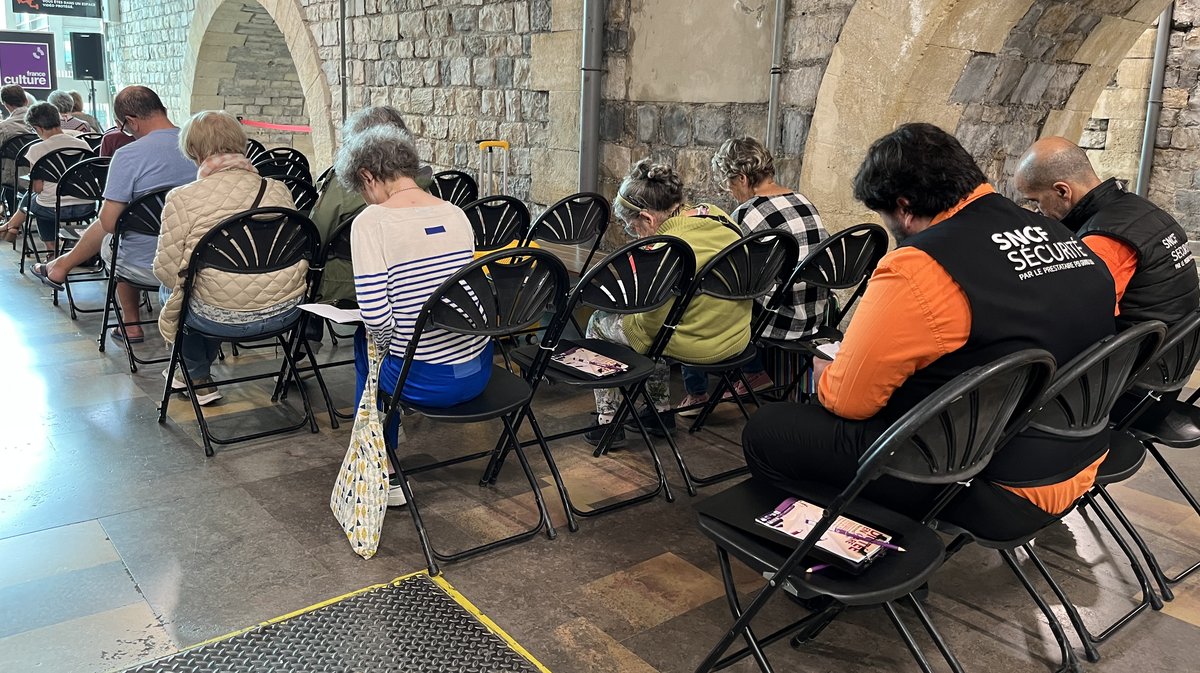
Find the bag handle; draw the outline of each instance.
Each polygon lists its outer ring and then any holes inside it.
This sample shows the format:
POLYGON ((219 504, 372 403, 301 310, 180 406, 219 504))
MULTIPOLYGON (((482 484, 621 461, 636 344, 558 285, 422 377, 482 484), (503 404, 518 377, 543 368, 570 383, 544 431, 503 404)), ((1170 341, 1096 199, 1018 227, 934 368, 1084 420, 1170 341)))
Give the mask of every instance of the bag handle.
POLYGON ((367 334, 368 369, 367 376, 357 415, 378 415, 377 401, 379 384, 379 374, 383 358, 379 355, 378 347, 371 335, 367 334))
POLYGON ((260 178, 260 186, 254 201, 248 210, 252 210, 258 208, 262 200, 267 188, 267 178, 260 178))

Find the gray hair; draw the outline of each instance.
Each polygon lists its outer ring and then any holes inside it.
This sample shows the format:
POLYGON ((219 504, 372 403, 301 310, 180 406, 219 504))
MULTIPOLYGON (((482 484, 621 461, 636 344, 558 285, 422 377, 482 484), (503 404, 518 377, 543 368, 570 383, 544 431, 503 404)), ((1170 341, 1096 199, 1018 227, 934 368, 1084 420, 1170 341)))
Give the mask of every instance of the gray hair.
POLYGON ((410 132, 400 113, 396 108, 389 106, 374 106, 356 112, 347 119, 343 127, 343 138, 360 133, 368 129, 383 126, 394 127, 409 136, 410 132))
POLYGON ((66 114, 73 112, 75 108, 75 103, 69 92, 62 90, 54 90, 47 98, 47 102, 55 106, 61 113, 66 114))
POLYGON ((409 136, 393 126, 378 126, 350 136, 338 151, 334 167, 335 174, 343 187, 350 191, 361 193, 365 187, 365 172, 380 181, 388 181, 403 177, 415 178, 420 168, 417 152, 409 136))
POLYGON ((662 213, 670 213, 683 203, 683 181, 669 165, 653 163, 648 157, 638 162, 620 184, 613 202, 613 214, 623 221, 629 221, 644 210, 662 213))
POLYGON ((765 180, 775 175, 774 160, 769 151, 756 139, 749 137, 727 139, 719 148, 711 160, 712 173, 714 178, 722 183, 720 187, 737 176, 745 176, 750 187, 758 186, 765 180))
POLYGON ((61 127, 61 115, 57 107, 49 103, 43 102, 34 105, 30 107, 26 115, 26 123, 32 127, 36 127, 46 130, 57 129, 61 127))

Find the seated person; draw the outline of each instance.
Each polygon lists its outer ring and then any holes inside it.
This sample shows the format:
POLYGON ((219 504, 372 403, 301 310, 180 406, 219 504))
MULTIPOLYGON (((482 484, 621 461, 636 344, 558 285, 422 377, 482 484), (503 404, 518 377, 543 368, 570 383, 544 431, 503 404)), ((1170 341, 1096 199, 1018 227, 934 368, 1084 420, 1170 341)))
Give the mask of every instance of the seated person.
MULTIPOLYGON (((90 153, 92 149, 86 142, 63 132, 59 125, 60 119, 59 109, 48 103, 38 103, 28 110, 26 121, 41 140, 26 151, 26 157, 31 167, 52 152, 65 149, 80 149, 90 153)), ((35 217, 39 235, 51 257, 57 254, 57 232, 55 214, 57 183, 34 179, 21 204, 35 217)), ((62 197, 58 221, 78 223, 95 215, 94 202, 73 197, 62 197)), ((25 212, 19 209, 5 225, 6 229, 20 231, 26 220, 25 212)))
MULTIPOLYGON (((199 167, 196 181, 172 190, 165 201, 153 271, 162 284, 165 297, 158 324, 164 339, 170 342, 181 339, 181 357, 195 388, 197 402, 204 406, 222 398, 212 379, 210 369, 217 357, 222 339, 205 337, 191 328, 212 336, 233 339, 249 339, 278 330, 297 319, 306 290, 307 262, 264 274, 239 274, 210 269, 202 270, 192 292, 185 324, 180 328, 179 316, 183 301, 182 280, 196 245, 216 225, 236 214, 257 207, 295 208, 292 198, 284 182, 260 177, 244 154, 246 135, 237 119, 224 111, 203 111, 186 121, 179 134, 179 150, 199 167)), ((178 378, 173 385, 183 386, 178 378)))
MULTIPOLYGON (((775 183, 774 158, 761 143, 749 136, 725 141, 711 160, 714 179, 740 203, 730 216, 741 228, 744 235, 767 229, 784 229, 794 234, 799 244, 799 260, 805 259, 813 246, 828 237, 815 206, 799 193, 775 183)), ((825 289, 798 284, 784 299, 778 310, 777 317, 766 327, 763 337, 773 339, 807 339, 820 325, 825 312, 828 293, 825 289)), ((678 406, 685 407, 703 404, 708 401, 707 376, 685 366, 683 372, 686 396, 678 406)), ((761 352, 743 370, 753 389, 771 387, 773 383, 765 371, 761 352)), ((735 393, 742 396, 747 393, 741 381, 735 383, 735 393)), ((700 414, 700 408, 678 412, 682 417, 700 414)), ((764 306, 770 295, 759 300, 764 306)))
MULTIPOLYGON (((906 124, 873 143, 854 180, 854 196, 882 217, 900 246, 882 259, 870 281, 835 360, 819 376, 818 392, 821 406, 786 403, 767 405, 751 418, 743 433, 743 449, 753 475, 786 489, 791 481, 815 481, 842 488, 854 478, 861 455, 889 425, 958 374, 1025 348, 1047 349, 1061 365, 1114 331, 1113 281, 1101 262, 1061 224, 1025 210, 995 192, 972 158, 953 136, 930 124, 906 124), (1075 264, 1042 263, 1033 247, 1048 245, 1075 264)), ((1083 439, 1060 439, 1030 428, 999 449, 985 470, 938 517, 991 539, 1012 540, 1036 531, 1054 520, 1090 488, 1108 447, 1107 432, 1083 439)), ((918 518, 925 516, 942 490, 885 476, 870 484, 864 495, 918 518)))
POLYGON ((74 135, 91 132, 91 126, 85 121, 74 117, 75 102, 70 93, 62 90, 54 90, 47 98, 47 102, 57 108, 62 117, 61 125, 64 132, 74 135))
MULTIPOLYGON (((613 215, 624 224, 625 232, 634 239, 661 234, 675 236, 686 242, 695 254, 697 271, 720 251, 738 240, 738 234, 723 223, 726 215, 715 207, 706 204, 690 207, 684 205, 682 179, 669 167, 645 159, 636 164, 620 185, 613 203, 613 215)), ((665 355, 699 363, 715 363, 743 353, 749 341, 751 301, 735 302, 699 294, 691 301, 665 350, 665 355)), ((628 346, 641 353, 648 350, 664 322, 673 301, 655 310, 638 314, 614 314, 598 311, 593 314, 584 335, 628 346)), ((589 443, 598 444, 603 435, 605 425, 611 422, 620 404, 620 397, 616 389, 595 389, 598 425, 584 436, 589 443)), ((669 365, 659 361, 647 385, 647 390, 658 412, 670 410, 669 365)), ((647 429, 661 433, 659 425, 650 415, 654 410, 646 410, 642 415, 647 429)), ((619 428, 611 446, 618 447, 624 444, 624 430, 619 428)), ((675 424, 674 414, 660 416, 669 431, 675 424)), ((635 421, 629 418, 630 427, 636 427, 635 421)))
MULTIPOLYGON (((413 326, 422 306, 443 281, 473 260, 473 230, 461 209, 423 191, 416 181, 421 167, 410 136, 393 125, 380 125, 353 135, 340 148, 334 168, 344 189, 360 194, 368 206, 354 219, 351 242, 356 292, 365 328, 355 334, 356 406, 361 397, 368 374, 367 332, 374 341, 382 360, 379 373, 379 389, 412 404, 437 407, 452 407, 480 395, 486 387, 492 371, 492 344, 488 337, 451 334, 435 329, 424 332, 402 391, 396 390, 413 326)), ((399 416, 384 428, 385 440, 393 447, 398 442, 399 416)), ((405 504, 399 481, 394 479, 389 494, 389 507, 405 504)))
POLYGON ((82 95, 77 91, 70 91, 69 93, 74 103, 71 115, 75 118, 83 121, 87 124, 89 128, 87 132, 99 133, 103 133, 103 129, 96 118, 84 112, 84 103, 82 95))
MULTIPOLYGON (((115 232, 118 218, 130 202, 150 192, 186 184, 195 179, 196 165, 179 150, 179 130, 171 122, 161 101, 155 92, 144 86, 130 86, 121 90, 114 99, 113 106, 118 128, 140 141, 120 149, 112 157, 98 220, 88 227, 71 251, 46 264, 35 264, 33 270, 46 284, 60 289, 68 271, 100 253, 111 270, 115 268, 120 276, 144 286, 158 286, 159 282, 151 269, 158 241, 156 237, 132 233, 121 240, 118 260, 111 260, 110 236, 115 232)), ((139 320, 139 293, 133 285, 121 281, 117 286, 117 296, 128 331, 125 335, 116 327, 109 334, 116 341, 140 342, 144 339, 141 327, 133 324, 139 320)))

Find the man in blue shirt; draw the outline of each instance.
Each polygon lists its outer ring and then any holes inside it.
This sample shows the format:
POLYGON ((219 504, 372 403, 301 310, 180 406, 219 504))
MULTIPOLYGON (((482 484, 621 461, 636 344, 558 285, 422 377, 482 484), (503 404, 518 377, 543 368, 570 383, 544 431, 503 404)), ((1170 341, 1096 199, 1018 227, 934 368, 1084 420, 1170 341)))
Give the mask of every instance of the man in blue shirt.
MULTIPOLYGON (((112 103, 118 129, 137 140, 113 153, 98 220, 85 230, 76 246, 68 253, 46 264, 35 265, 32 271, 50 286, 60 288, 69 271, 103 251, 106 255, 110 249, 109 237, 115 233, 117 220, 129 203, 148 192, 182 185, 195 181, 197 168, 180 150, 178 142, 179 130, 171 121, 158 95, 145 86, 130 86, 119 92, 112 103)), ((122 239, 118 260, 106 260, 119 276, 144 285, 160 285, 151 271, 158 238, 151 236, 131 234, 122 239)), ((117 295, 128 329, 125 335, 114 329, 110 335, 117 341, 140 342, 143 338, 142 327, 130 324, 138 321, 138 293, 133 286, 122 282, 117 285, 117 295)))

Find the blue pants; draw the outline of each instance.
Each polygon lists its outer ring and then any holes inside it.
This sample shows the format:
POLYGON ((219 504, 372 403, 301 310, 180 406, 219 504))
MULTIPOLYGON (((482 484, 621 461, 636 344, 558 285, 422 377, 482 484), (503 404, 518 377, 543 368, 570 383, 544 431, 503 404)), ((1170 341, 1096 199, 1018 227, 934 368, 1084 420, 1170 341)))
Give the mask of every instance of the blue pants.
MULTIPOLYGON (((35 219, 40 239, 44 242, 54 241, 57 233, 55 227, 55 211, 53 207, 47 207, 38 203, 34 199, 30 199, 29 212, 35 219)), ((94 216, 96 212, 94 206, 90 204, 64 206, 59 209, 59 222, 81 222, 94 216)))
MULTIPOLYGON (((685 390, 689 395, 698 396, 706 395, 708 389, 708 377, 706 373, 698 369, 683 365, 682 372, 685 390)), ((753 359, 743 367, 744 373, 748 375, 756 374, 765 371, 761 351, 758 351, 753 359)))
POLYGON ((221 343, 226 340, 236 341, 254 339, 262 335, 280 331, 300 319, 300 310, 297 306, 277 316, 268 319, 250 323, 238 324, 219 323, 194 314, 189 314, 183 327, 180 331, 181 346, 181 354, 189 375, 193 380, 211 377, 211 365, 217 359, 221 343), (205 335, 199 333, 190 328, 202 331, 205 335), (206 335, 225 338, 210 338, 206 335))

